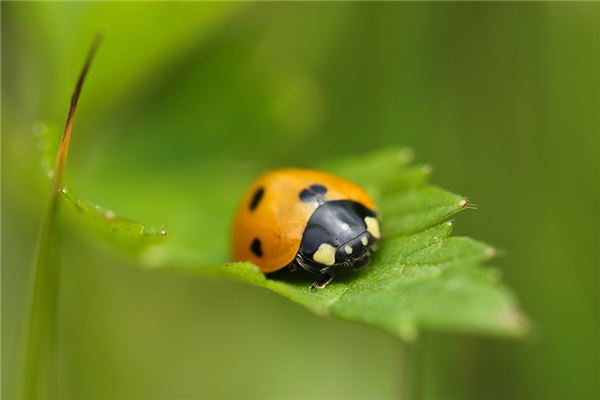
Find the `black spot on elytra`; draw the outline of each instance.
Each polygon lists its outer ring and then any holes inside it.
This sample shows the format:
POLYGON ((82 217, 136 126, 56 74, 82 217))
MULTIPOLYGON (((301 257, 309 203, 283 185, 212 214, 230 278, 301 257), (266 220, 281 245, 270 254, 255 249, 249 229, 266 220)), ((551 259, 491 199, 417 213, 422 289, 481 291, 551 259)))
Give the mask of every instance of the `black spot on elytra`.
POLYGON ((299 193, 299 197, 302 202, 318 201, 320 202, 323 195, 327 192, 327 188, 325 186, 318 184, 314 184, 305 189, 304 189, 299 193))
POLYGON ((264 187, 259 187, 255 192, 253 196, 249 205, 249 207, 250 211, 254 211, 254 209, 256 209, 260 202, 263 196, 265 191, 264 187))
POLYGON ((299 197, 302 202, 309 202, 313 200, 315 196, 313 192, 307 189, 304 189, 300 192, 299 197))
POLYGON ((252 242, 250 247, 252 252, 258 257, 262 257, 263 254, 261 246, 261 242, 260 239, 256 238, 254 238, 254 239, 252 242))
POLYGON ((314 184, 309 187, 310 189, 311 190, 318 195, 323 195, 327 192, 327 188, 325 186, 318 184, 314 184))

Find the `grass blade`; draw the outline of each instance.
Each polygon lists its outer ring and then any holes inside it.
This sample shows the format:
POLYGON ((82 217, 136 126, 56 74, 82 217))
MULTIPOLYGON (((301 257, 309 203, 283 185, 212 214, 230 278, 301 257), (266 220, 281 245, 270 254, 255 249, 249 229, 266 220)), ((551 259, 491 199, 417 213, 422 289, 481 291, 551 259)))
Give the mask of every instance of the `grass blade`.
POLYGON ((54 174, 51 185, 51 191, 43 221, 37 257, 33 273, 33 280, 30 293, 30 302, 28 326, 26 331, 25 354, 23 370, 23 398, 55 398, 56 366, 55 350, 57 310, 60 276, 58 232, 56 227, 59 210, 58 191, 61 186, 68 154, 74 119, 80 94, 92 61, 102 38, 102 34, 97 34, 90 49, 74 90, 64 131, 57 152, 54 174))

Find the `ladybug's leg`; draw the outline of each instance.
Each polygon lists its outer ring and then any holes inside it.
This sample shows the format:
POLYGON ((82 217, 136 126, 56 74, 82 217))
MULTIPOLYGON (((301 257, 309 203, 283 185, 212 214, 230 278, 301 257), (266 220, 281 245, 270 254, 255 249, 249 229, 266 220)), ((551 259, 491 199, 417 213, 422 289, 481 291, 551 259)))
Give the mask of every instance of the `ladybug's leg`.
POLYGON ((323 267, 321 264, 320 266, 311 262, 304 257, 299 253, 296 257, 295 263, 307 271, 316 274, 321 275, 322 279, 316 281, 310 286, 311 290, 318 289, 322 289, 333 280, 334 274, 330 267, 323 267))
POLYGON ((333 272, 328 268, 324 268, 319 272, 323 278, 319 280, 314 282, 313 282, 311 286, 311 290, 318 289, 322 289, 324 288, 333 280, 334 276, 333 272))
POLYGON ((361 268, 368 263, 370 259, 370 255, 368 253, 366 256, 359 260, 355 261, 352 265, 353 269, 357 269, 361 268))

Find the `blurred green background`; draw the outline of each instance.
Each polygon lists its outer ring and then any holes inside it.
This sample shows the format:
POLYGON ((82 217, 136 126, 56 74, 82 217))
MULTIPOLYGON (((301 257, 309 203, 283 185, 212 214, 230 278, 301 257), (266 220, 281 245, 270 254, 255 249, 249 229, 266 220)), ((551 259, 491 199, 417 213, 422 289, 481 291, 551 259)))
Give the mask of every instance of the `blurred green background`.
MULTIPOLYGON (((592 251, 598 246, 600 164, 600 5, 596 3, 461 4, 367 3, 2 3, 2 396, 15 398, 26 293, 49 182, 43 169, 45 149, 60 135, 73 85, 96 28, 103 27, 107 33, 80 101, 66 182, 77 194, 132 218, 172 227, 171 248, 176 260, 199 264, 227 260, 228 215, 247 181, 260 170, 279 165, 312 165, 329 158, 397 145, 412 146, 419 162, 432 163, 435 183, 471 198, 480 208, 458 215, 457 233, 485 240, 503 251, 495 262, 534 323, 532 334, 522 342, 427 333, 421 337, 420 395, 433 399, 584 399, 600 397, 598 258, 592 251)), ((64 231, 59 334, 59 394, 65 398, 398 398, 402 390, 402 344, 375 329, 314 316, 275 294, 252 287, 179 274, 130 268, 138 262, 100 241, 83 239, 77 224, 69 219, 64 231)))

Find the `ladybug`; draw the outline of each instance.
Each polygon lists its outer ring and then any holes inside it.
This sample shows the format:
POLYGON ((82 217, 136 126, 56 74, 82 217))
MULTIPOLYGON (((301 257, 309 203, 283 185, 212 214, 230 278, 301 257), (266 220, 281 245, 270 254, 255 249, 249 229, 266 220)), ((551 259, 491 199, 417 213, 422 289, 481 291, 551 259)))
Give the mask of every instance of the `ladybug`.
POLYGON ((266 274, 286 268, 294 270, 299 267, 322 277, 311 285, 311 289, 322 289, 334 278, 333 267, 343 266, 358 268, 367 264, 376 242, 381 236, 378 216, 374 202, 363 189, 349 181, 321 171, 306 169, 288 168, 273 170, 262 175, 251 185, 239 207, 233 224, 232 239, 233 256, 236 260, 253 262, 266 274))

